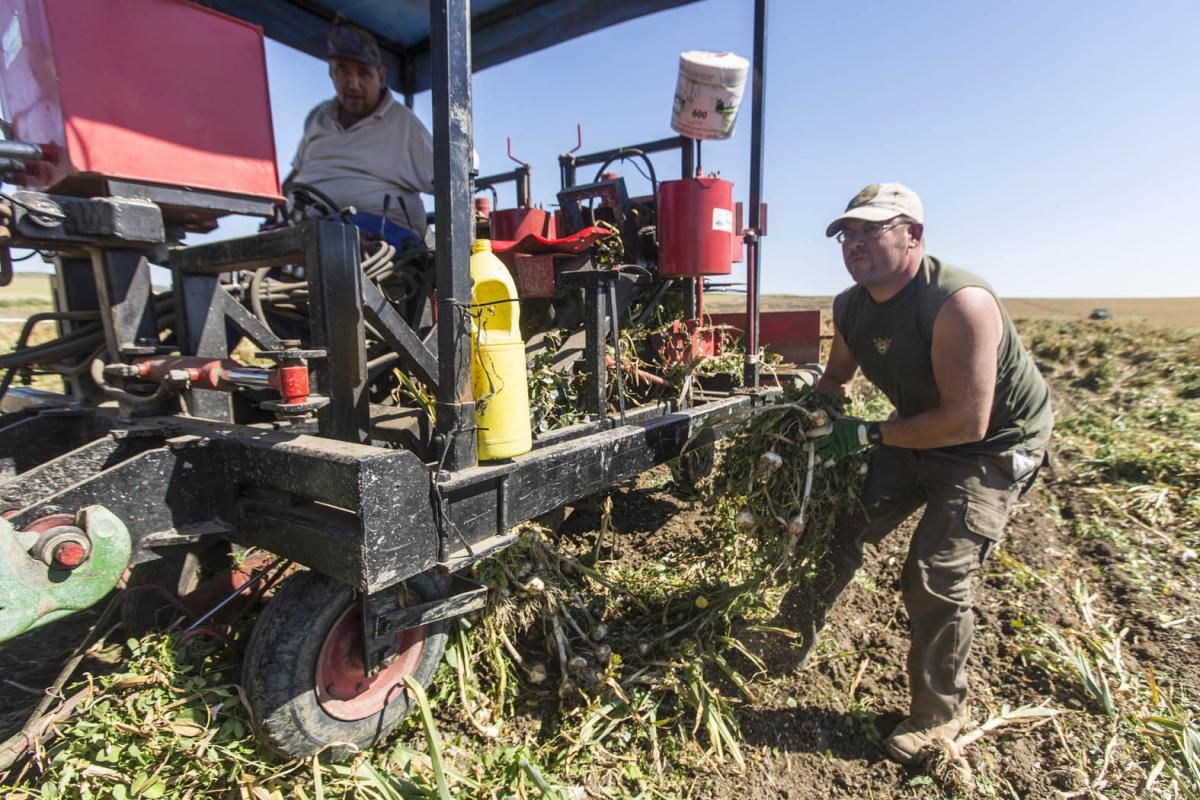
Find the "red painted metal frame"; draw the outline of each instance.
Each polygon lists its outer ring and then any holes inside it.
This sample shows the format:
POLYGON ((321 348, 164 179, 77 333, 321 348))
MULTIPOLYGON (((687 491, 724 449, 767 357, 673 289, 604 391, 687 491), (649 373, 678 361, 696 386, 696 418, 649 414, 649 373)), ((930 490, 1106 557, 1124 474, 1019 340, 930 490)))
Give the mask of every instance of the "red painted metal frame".
MULTIPOLYGON (((821 312, 817 310, 798 310, 794 311, 764 311, 759 313, 759 344, 783 357, 785 361, 798 364, 813 363, 819 361, 821 336, 821 312)), ((745 329, 746 316, 744 312, 712 314, 707 317, 713 325, 727 325, 734 329, 735 338, 740 338, 745 329)))

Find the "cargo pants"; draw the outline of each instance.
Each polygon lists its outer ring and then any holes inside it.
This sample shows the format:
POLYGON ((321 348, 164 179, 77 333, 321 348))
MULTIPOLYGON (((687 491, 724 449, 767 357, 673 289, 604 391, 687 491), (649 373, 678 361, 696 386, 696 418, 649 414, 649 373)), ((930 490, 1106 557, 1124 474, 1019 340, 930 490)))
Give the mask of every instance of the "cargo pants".
POLYGON ((910 719, 919 728, 944 723, 963 711, 967 695, 967 661, 974 630, 972 579, 1004 531, 1009 513, 1023 491, 1031 485, 1044 459, 1044 451, 1013 450, 995 454, 957 454, 934 450, 912 450, 879 445, 871 452, 860 510, 838 521, 826 570, 819 579, 813 619, 807 621, 811 640, 823 624, 826 612, 862 564, 864 543, 877 544, 922 505, 926 508, 913 535, 901 577, 902 597, 910 618, 911 638, 907 663, 911 696, 910 719))

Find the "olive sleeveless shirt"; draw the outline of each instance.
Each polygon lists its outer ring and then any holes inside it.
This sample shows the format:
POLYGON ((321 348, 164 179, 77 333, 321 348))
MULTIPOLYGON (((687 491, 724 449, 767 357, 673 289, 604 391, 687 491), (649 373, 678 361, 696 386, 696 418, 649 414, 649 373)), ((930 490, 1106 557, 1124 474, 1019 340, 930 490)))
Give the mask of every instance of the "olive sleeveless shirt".
MULTIPOLYGON (((939 404, 939 392, 934 378, 931 354, 934 321, 942 305, 961 288, 981 287, 996 297, 988 283, 971 273, 945 264, 926 255, 916 276, 895 296, 882 304, 874 302, 865 288, 856 285, 836 296, 833 306, 834 323, 866 377, 890 399, 902 419, 933 409, 939 404)), ((1049 388, 1021 341, 1009 316, 997 298, 1004 329, 998 353, 998 370, 995 393, 987 431, 982 441, 938 449, 961 453, 994 453, 1014 449, 1034 450, 1046 446, 1052 426, 1049 388)))

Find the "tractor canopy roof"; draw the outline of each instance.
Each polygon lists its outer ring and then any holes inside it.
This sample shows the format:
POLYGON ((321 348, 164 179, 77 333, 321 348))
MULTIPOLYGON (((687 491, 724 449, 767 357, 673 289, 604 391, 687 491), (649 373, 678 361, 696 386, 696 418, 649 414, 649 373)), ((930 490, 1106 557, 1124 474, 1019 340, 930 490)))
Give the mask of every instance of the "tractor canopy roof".
MULTIPOLYGON (((409 95, 431 88, 432 78, 430 40, 430 0, 202 0, 204 5, 262 27, 268 37, 324 60, 326 36, 331 23, 339 17, 373 32, 378 39, 391 86, 409 95)), ((471 2, 473 70, 478 71, 630 19, 690 3, 696 0, 622 0, 618 2, 599 0, 475 0, 471 2)))

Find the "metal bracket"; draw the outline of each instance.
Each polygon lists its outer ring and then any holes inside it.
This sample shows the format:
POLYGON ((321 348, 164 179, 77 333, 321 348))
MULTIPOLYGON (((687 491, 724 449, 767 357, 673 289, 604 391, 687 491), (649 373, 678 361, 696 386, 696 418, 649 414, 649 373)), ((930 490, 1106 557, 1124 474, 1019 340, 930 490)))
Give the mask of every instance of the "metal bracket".
POLYGON ((400 608, 395 607, 397 586, 373 594, 364 598, 364 621, 368 638, 366 645, 367 669, 371 673, 383 666, 394 653, 395 636, 402 631, 453 618, 483 608, 486 603, 488 588, 484 585, 457 575, 450 575, 450 595, 443 599, 400 608))
MULTIPOLYGON (((373 636, 379 637, 462 615, 483 608, 486 603, 487 586, 458 575, 452 575, 450 579, 450 594, 447 598, 411 606, 375 612, 373 636)), ((374 610, 373 597, 368 597, 368 610, 374 610)), ((385 602, 394 602, 391 597, 378 598, 385 602)), ((384 591, 384 595, 395 594, 390 591, 384 591)))
POLYGON ((52 246, 75 243, 80 244, 103 243, 113 244, 150 245, 165 242, 165 232, 160 209, 148 201, 123 198, 103 198, 85 199, 26 191, 13 192, 14 204, 14 243, 18 245, 52 246))

